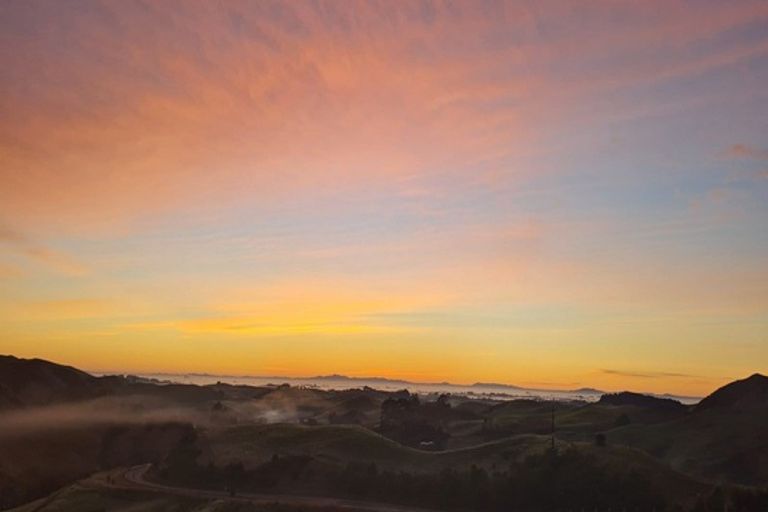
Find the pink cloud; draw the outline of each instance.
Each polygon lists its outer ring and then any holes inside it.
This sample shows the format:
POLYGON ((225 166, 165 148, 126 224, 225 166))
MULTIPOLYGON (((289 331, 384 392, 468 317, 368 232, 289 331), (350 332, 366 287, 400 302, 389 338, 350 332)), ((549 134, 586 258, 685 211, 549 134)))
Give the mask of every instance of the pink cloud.
MULTIPOLYGON (((0 225, 0 245, 6 245, 14 252, 23 255, 48 267, 48 268, 57 272, 69 275, 84 275, 87 271, 86 266, 79 262, 74 258, 68 255, 51 249, 31 239, 24 234, 2 225, 0 225)), ((0 269, 0 275, 4 274, 0 269)), ((13 273, 9 275, 17 275, 13 273)))
MULTIPOLYGON (((272 201, 287 194, 307 194, 324 187, 356 189, 415 174, 436 173, 451 168, 493 166, 511 157, 524 161, 537 151, 537 138, 575 110, 587 111, 603 92, 650 81, 671 80, 767 53, 767 41, 748 47, 735 45, 713 52, 692 52, 690 45, 768 16, 764 2, 712 6, 691 11, 676 3, 630 5, 610 2, 578 10, 583 25, 542 36, 541 24, 559 26, 576 14, 565 4, 541 4, 531 7, 510 3, 491 8, 479 4, 445 5, 402 2, 385 6, 357 1, 340 10, 337 4, 292 2, 269 11, 266 4, 188 4, 184 10, 163 2, 139 11, 130 4, 100 4, 76 16, 66 11, 32 23, 28 32, 7 32, 0 61, 10 73, 3 85, 4 122, 0 122, 0 149, 3 159, 0 213, 68 230, 97 226, 107 230, 147 215, 203 204, 226 204, 232 201, 272 201), (596 69, 563 82, 558 69, 574 59, 596 69), (608 13, 627 23, 607 23, 608 13)), ((539 171, 521 164, 504 174, 509 180, 539 171)))

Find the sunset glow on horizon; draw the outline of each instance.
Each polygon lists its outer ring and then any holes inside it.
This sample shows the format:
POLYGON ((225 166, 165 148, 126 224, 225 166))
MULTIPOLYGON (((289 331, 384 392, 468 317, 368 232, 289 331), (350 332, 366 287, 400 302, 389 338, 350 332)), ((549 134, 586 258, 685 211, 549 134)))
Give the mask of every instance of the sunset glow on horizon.
POLYGON ((557 389, 582 387, 702 395, 733 379, 768 369, 768 2, 613 1, 577 6, 557 1, 419 2, 329 1, 253 2, 5 1, 0 11, 0 354, 44 358, 94 371, 306 376, 332 374, 462 383, 491 382, 557 389))

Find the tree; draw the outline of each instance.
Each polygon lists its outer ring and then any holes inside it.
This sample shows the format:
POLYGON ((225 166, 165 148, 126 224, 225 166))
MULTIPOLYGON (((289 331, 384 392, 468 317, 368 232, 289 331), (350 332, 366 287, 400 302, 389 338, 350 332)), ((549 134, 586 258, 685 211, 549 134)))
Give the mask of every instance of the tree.
POLYGON ((625 413, 621 413, 616 419, 614 423, 615 428, 616 427, 622 427, 631 424, 631 420, 629 416, 625 413))

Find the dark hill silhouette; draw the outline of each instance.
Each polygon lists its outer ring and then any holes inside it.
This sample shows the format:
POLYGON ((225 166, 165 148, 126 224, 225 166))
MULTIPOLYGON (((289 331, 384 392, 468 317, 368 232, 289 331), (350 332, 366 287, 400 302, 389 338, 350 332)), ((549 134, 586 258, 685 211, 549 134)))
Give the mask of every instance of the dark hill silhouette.
POLYGON ((604 405, 625 406, 625 405, 666 410, 669 411, 683 411, 686 407, 677 400, 666 398, 662 398, 631 392, 625 391, 623 392, 606 394, 601 397, 598 403, 604 405))
POLYGON ((108 396, 122 396, 135 395, 150 396, 165 400, 175 404, 190 404, 227 399, 250 399, 260 397, 272 391, 268 388, 219 383, 203 386, 196 385, 155 382, 131 376, 114 375, 97 377, 75 368, 39 359, 25 359, 0 355, 0 410, 58 404, 108 396))
POLYGON ((744 411, 755 409, 765 409, 768 405, 768 377, 757 373, 745 379, 734 381, 720 388, 702 400, 695 408, 696 411, 702 411, 714 409, 726 409, 744 411))
POLYGON ((7 408, 25 406, 44 405, 56 402, 82 399, 98 396, 103 388, 103 381, 87 373, 69 366, 65 366, 38 359, 20 359, 13 356, 0 356, 0 408, 7 408))

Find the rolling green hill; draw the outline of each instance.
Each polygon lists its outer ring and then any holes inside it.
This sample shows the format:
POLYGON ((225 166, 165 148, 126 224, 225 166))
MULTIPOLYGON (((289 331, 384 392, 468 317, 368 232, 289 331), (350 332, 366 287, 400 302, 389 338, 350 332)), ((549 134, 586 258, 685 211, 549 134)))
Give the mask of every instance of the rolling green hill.
MULTIPOLYGON (((351 464, 376 464, 379 469, 404 470, 420 473, 438 473, 442 471, 480 467, 492 472, 525 465, 527 457, 545 454, 550 446, 551 437, 538 435, 520 435, 485 443, 467 448, 437 452, 418 450, 406 447, 361 427, 355 426, 332 426, 310 427, 292 424, 273 424, 236 427, 209 434, 209 461, 219 467, 239 461, 247 467, 255 467, 268 461, 274 456, 305 455, 322 462, 340 467, 351 464)), ((704 489, 700 483, 671 469, 642 451, 624 446, 597 447, 592 443, 572 443, 557 441, 558 450, 574 450, 595 460, 596 464, 615 474, 641 474, 665 494, 677 500, 689 498, 704 489)))
POLYGON ((609 440, 642 449, 668 463, 675 469, 715 481, 735 482, 752 485, 764 485, 768 480, 768 420, 768 378, 760 375, 755 375, 749 378, 732 383, 716 391, 702 401, 691 413, 672 421, 651 425, 631 425, 613 430, 608 433, 609 440))

